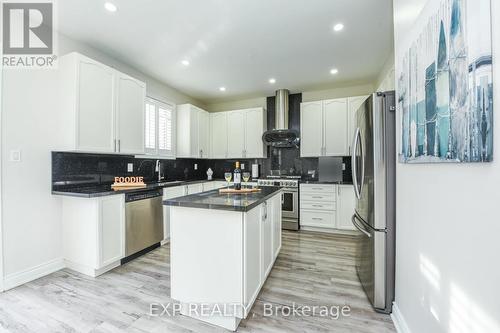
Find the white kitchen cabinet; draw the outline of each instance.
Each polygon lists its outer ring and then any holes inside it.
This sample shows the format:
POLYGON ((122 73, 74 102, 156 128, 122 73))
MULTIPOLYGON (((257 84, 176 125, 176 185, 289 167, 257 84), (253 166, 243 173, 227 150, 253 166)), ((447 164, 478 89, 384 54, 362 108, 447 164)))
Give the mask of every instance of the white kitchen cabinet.
POLYGON ((356 230, 351 221, 351 218, 355 210, 356 200, 353 187, 352 185, 338 185, 338 199, 337 222, 337 229, 346 230, 356 230))
MULTIPOLYGON (((247 109, 222 112, 226 118, 226 140, 219 134, 212 133, 213 137, 213 150, 212 154, 213 158, 266 158, 266 150, 262 140, 262 136, 266 127, 265 113, 263 108, 253 108, 247 109), (220 143, 220 147, 215 147, 215 139, 220 143), (226 152, 222 147, 227 144, 226 152)), ((221 134, 224 130, 223 125, 215 125, 211 128, 221 128, 221 134)), ((219 122, 223 122, 223 115, 218 115, 219 122)))
POLYGON ((261 252, 261 281, 265 281, 266 278, 269 273, 273 263, 273 234, 272 236, 273 228, 272 220, 273 216, 273 206, 269 199, 261 205, 261 252))
POLYGON ((140 154, 144 153, 144 110, 146 94, 146 85, 142 82, 122 73, 117 73, 116 78, 117 81, 116 86, 117 90, 116 109, 117 124, 116 128, 117 136, 117 149, 120 153, 133 154, 140 154))
MULTIPOLYGON (((168 187, 163 189, 163 195, 162 199, 165 200, 183 196, 185 196, 187 191, 187 186, 175 186, 173 187, 168 187)), ((163 205, 164 238, 162 243, 165 243, 170 237, 170 206, 163 205)))
POLYGON ((323 105, 321 101, 316 102, 301 103, 301 111, 300 115, 301 119, 301 140, 300 147, 301 157, 315 157, 322 156, 323 150, 323 105))
POLYGON ((210 122, 209 113, 204 110, 198 109, 197 113, 198 113, 198 136, 199 148, 198 146, 199 154, 199 158, 209 158, 210 150, 210 122))
POLYGON ((187 195, 189 195, 203 192, 203 183, 197 183, 195 184, 191 184, 187 185, 187 195))
POLYGON ((347 98, 336 99, 303 103, 301 105, 301 157, 341 156, 345 156, 349 154, 349 99, 347 98))
POLYGON ((228 147, 227 158, 241 158, 244 156, 245 144, 245 113, 239 110, 237 111, 233 111, 227 112, 228 139, 228 147))
POLYGON ((177 126, 176 130, 177 134, 177 147, 176 156, 182 158, 209 158, 209 117, 207 112, 191 104, 177 105, 177 126))
POLYGON ((63 197, 62 204, 63 256, 67 267, 83 274, 95 277, 111 269, 120 265, 120 261, 125 255, 125 199, 123 194, 94 198, 63 197))
POLYGON ((256 108, 252 109, 242 110, 245 114, 245 144, 243 158, 261 158, 265 157, 265 147, 262 138, 262 136, 265 130, 265 123, 266 125, 265 115, 262 108, 256 108))
POLYGON ((273 262, 278 255, 281 248, 282 230, 282 212, 281 205, 282 207, 281 201, 282 195, 277 195, 270 199, 269 202, 271 206, 268 210, 268 214, 271 214, 272 222, 271 220, 272 228, 272 240, 273 262))
POLYGON ((347 101, 346 97, 341 99, 327 100, 323 101, 323 127, 324 125, 323 134, 324 132, 323 156, 343 156, 348 155, 347 147, 348 147, 347 141, 348 133, 348 114, 347 101))
POLYGON ((337 199, 337 185, 327 184, 300 184, 300 226, 307 228, 307 227, 335 229, 337 225, 336 221, 337 217, 336 207, 337 199))
POLYGON ((339 232, 340 231, 354 231, 355 229, 351 222, 351 217, 354 212, 356 202, 352 185, 312 184, 300 184, 300 225, 306 230, 311 229, 317 231, 339 232))
POLYGON ((211 145, 210 154, 211 158, 218 159, 222 159, 227 157, 228 151, 228 131, 227 116, 227 112, 218 112, 210 114, 210 131, 211 135, 210 137, 211 145))
POLYGON ((368 95, 364 96, 348 97, 348 122, 349 120, 348 129, 348 154, 351 155, 352 151, 352 145, 356 128, 356 112, 361 106, 369 97, 368 95))
POLYGON ((58 112, 62 139, 58 148, 68 150, 108 153, 127 153, 139 154, 144 152, 144 128, 143 124, 145 95, 146 87, 144 83, 128 76, 112 68, 75 52, 61 57, 59 64, 59 103, 58 112))

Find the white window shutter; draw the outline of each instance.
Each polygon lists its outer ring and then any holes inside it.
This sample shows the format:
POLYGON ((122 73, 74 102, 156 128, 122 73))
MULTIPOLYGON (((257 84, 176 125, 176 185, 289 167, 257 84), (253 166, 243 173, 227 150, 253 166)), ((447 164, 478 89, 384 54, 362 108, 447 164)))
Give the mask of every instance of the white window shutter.
POLYGON ((145 150, 147 155, 162 156, 169 158, 175 158, 175 109, 174 105, 164 103, 152 98, 148 98, 146 102, 145 125, 145 150))

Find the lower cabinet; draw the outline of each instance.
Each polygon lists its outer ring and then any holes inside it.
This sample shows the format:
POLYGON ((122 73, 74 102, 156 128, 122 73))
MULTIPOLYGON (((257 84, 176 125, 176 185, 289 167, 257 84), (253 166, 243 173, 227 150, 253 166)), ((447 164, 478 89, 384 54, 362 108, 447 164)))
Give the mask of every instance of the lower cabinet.
POLYGON ((244 219, 244 273, 245 277, 244 294, 244 301, 245 307, 253 302, 271 270, 281 248, 281 193, 279 193, 257 207, 246 213, 244 219))
MULTIPOLYGON (((187 186, 175 186, 173 187, 168 187, 163 189, 163 200, 165 200, 183 196, 185 196, 187 191, 187 186)), ((163 243, 165 243, 170 237, 170 210, 168 206, 163 205, 163 219, 164 229, 163 227, 164 232, 163 243)))
POLYGON ((203 183, 195 183, 197 184, 193 184, 187 185, 187 195, 189 195, 203 192, 204 191, 203 187, 203 183))
POLYGON ((111 269, 120 265, 120 260, 125 256, 125 199, 123 194, 94 198, 63 197, 63 206, 62 210, 63 222, 63 254, 66 266, 83 274, 95 277, 111 269))
POLYGON ((327 231, 344 230, 356 230, 350 221, 355 208, 355 202, 353 189, 351 185, 315 184, 300 184, 300 225, 306 229, 310 228, 327 231))
POLYGON ((356 204, 356 200, 354 190, 352 185, 338 185, 338 193, 339 197, 337 215, 337 228, 343 230, 356 230, 354 226, 351 221, 351 217, 353 216, 355 210, 356 204))

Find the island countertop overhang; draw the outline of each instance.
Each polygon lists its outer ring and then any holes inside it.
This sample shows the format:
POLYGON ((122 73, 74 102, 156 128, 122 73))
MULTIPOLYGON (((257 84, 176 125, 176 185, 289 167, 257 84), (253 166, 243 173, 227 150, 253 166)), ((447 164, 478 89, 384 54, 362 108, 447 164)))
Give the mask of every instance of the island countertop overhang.
POLYGON ((280 187, 265 186, 267 187, 261 187, 259 192, 255 192, 246 194, 224 194, 219 193, 219 190, 215 190, 164 200, 163 204, 167 206, 176 207, 182 207, 208 209, 241 212, 246 212, 256 207, 281 191, 280 187))

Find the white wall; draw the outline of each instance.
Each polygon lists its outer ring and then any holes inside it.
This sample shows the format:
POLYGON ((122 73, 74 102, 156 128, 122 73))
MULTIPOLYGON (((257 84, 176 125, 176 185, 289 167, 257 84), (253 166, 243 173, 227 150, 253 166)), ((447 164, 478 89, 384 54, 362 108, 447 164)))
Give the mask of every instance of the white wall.
MULTIPOLYGON (((497 152, 492 163, 476 164, 453 164, 397 165, 397 234, 396 279, 396 305, 411 332, 417 333, 424 332, 500 332, 500 303, 499 298, 500 266, 498 262, 500 226, 499 208, 500 198, 500 156, 497 152)), ((395 53, 402 54, 412 37, 411 27, 415 25, 415 10, 423 7, 423 0, 395 0, 395 53)), ((492 0, 493 14, 494 78, 500 78, 500 65, 495 61, 500 54, 500 3, 492 0)), ((500 116, 494 118, 494 142, 496 152, 500 150, 500 116)), ((494 109, 500 114, 500 81, 496 79, 494 89, 494 109)), ((428 12, 427 7, 423 13, 424 18, 428 12)))
POLYGON ((391 56, 387 60, 383 67, 381 72, 377 79, 376 84, 375 82, 376 91, 382 92, 387 91, 395 90, 395 72, 394 53, 391 53, 391 56))
POLYGON ((253 98, 231 101, 211 103, 206 105, 206 110, 210 112, 216 112, 234 110, 252 108, 256 107, 260 107, 267 108, 267 97, 256 97, 258 98, 253 98))
MULTIPOLYGON (((373 84, 360 84, 354 85, 340 86, 332 88, 319 90, 307 90, 302 92, 302 101, 305 102, 328 99, 366 95, 373 93, 375 89, 373 84)), ((267 108, 267 96, 265 97, 261 97, 238 100, 232 101, 212 103, 207 103, 206 110, 210 112, 226 111, 256 107, 260 107, 267 108)))
MULTIPOLYGON (((1 159, 3 247, 5 287, 9 288, 37 276, 45 274, 62 266, 61 233, 61 209, 60 198, 51 195, 51 151, 57 142, 57 128, 64 124, 58 124, 55 115, 57 96, 55 70, 21 70, 5 69, 3 75, 3 87, 1 141, 2 154, 1 159), (10 150, 21 149, 22 162, 9 162, 10 150)), ((60 35, 60 54, 77 51, 147 82, 148 95, 177 103, 189 102, 200 105, 198 101, 152 79, 88 46, 60 35)))

